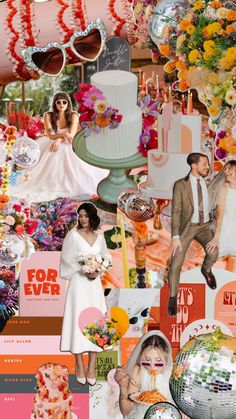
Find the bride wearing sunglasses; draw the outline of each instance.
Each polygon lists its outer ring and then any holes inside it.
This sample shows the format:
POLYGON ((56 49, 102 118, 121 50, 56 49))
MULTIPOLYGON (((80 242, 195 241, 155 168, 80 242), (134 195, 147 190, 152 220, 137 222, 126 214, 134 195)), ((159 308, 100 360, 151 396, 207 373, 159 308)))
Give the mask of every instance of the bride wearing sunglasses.
POLYGON ((37 165, 28 170, 28 174, 26 179, 21 178, 16 187, 11 189, 12 195, 17 196, 26 197, 32 202, 40 202, 47 201, 63 197, 77 197, 83 195, 89 196, 95 194, 99 182, 108 174, 108 170, 96 168, 86 163, 77 157, 72 148, 72 141, 79 129, 79 115, 73 111, 71 100, 68 94, 64 92, 59 92, 54 95, 52 102, 51 109, 44 114, 44 119, 45 133, 48 138, 39 139, 40 153, 40 159, 37 165))
POLYGON ((145 412, 146 414, 147 407, 136 403, 131 400, 130 395, 132 399, 132 393, 156 390, 168 401, 173 403, 169 388, 169 380, 172 369, 172 352, 170 344, 168 340, 160 330, 147 332, 140 340, 129 359, 126 368, 118 367, 114 377, 120 388, 119 402, 120 410, 126 419, 143 419, 145 412))

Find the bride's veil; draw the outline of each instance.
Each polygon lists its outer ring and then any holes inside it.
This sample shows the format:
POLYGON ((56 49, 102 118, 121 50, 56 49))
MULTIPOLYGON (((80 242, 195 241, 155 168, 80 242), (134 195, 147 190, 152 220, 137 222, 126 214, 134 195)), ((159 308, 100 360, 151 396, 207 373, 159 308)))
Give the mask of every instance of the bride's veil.
POLYGON ((168 348, 168 357, 167 364, 165 368, 163 373, 168 381, 172 371, 172 364, 173 366, 172 357, 172 351, 171 346, 169 341, 162 332, 158 330, 153 330, 155 331, 150 331, 144 335, 142 337, 138 343, 133 351, 131 356, 129 358, 126 368, 127 371, 130 376, 132 375, 132 372, 139 359, 140 355, 142 351, 142 346, 145 341, 151 336, 157 335, 158 336, 162 338, 165 342, 168 348))
POLYGON ((211 215, 214 215, 215 210, 216 212, 217 205, 221 203, 220 200, 220 192, 221 188, 224 184, 225 183, 225 179, 224 170, 223 170, 217 174, 214 178, 210 184, 208 188, 209 206, 209 211, 211 215))

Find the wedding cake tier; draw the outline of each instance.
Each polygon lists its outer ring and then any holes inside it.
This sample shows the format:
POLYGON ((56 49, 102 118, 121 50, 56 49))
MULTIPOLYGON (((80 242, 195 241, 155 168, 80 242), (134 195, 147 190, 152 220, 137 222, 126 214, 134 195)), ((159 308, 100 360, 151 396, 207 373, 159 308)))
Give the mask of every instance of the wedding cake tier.
POLYGON ((173 103, 169 103, 163 110, 162 114, 158 116, 158 148, 148 151, 148 179, 146 183, 140 186, 143 192, 152 197, 163 199, 171 199, 173 187, 175 181, 186 176, 190 169, 187 163, 187 157, 190 152, 201 152, 201 133, 202 125, 201 116, 198 114, 184 115, 180 113, 173 114, 173 103))
POLYGON ((141 110, 137 105, 137 77, 133 74, 129 72, 116 70, 99 72, 91 76, 91 83, 103 92, 107 103, 112 107, 118 110, 123 117, 119 127, 115 129, 104 128, 98 133, 94 133, 86 139, 86 146, 88 151, 95 156, 104 159, 121 159, 130 157, 138 152, 139 137, 142 130, 142 114, 141 110))
POLYGON ((68 389, 68 370, 66 366, 52 363, 48 363, 41 366, 36 374, 38 391, 34 398, 33 414, 32 417, 36 419, 42 418, 45 419, 73 419, 72 408, 72 397, 71 393, 68 389))

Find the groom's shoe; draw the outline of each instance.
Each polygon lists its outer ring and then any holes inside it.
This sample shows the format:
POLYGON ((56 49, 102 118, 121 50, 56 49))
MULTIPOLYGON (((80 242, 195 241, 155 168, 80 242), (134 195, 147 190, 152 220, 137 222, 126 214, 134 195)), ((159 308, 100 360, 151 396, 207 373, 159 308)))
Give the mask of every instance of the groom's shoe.
POLYGON ((208 273, 202 266, 201 271, 202 275, 205 277, 207 285, 212 289, 213 289, 213 290, 217 288, 216 280, 214 275, 211 270, 208 273))
POLYGON ((169 297, 168 306, 168 312, 169 316, 173 317, 177 315, 177 295, 173 297, 169 297))

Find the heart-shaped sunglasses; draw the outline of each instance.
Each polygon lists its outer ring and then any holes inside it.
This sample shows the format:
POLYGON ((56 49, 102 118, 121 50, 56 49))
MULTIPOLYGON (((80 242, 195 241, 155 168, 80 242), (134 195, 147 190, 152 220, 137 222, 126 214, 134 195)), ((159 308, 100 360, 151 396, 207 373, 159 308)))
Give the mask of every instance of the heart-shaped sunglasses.
POLYGON ((90 22, 84 32, 75 31, 68 42, 64 44, 61 44, 57 42, 51 42, 44 47, 33 46, 22 50, 21 54, 27 66, 38 72, 41 75, 45 74, 49 76, 58 76, 63 69, 66 63, 66 49, 70 48, 74 55, 84 61, 95 61, 99 56, 105 45, 106 33, 105 25, 101 19, 97 19, 97 20, 90 22))

